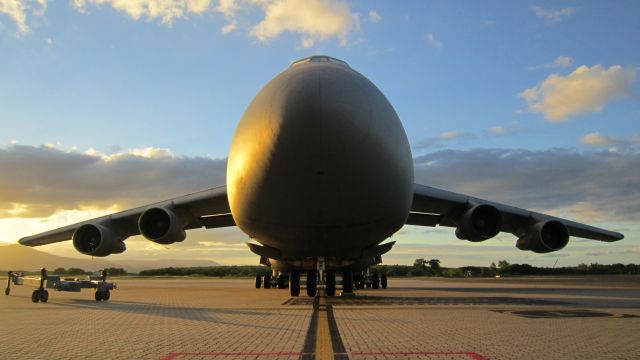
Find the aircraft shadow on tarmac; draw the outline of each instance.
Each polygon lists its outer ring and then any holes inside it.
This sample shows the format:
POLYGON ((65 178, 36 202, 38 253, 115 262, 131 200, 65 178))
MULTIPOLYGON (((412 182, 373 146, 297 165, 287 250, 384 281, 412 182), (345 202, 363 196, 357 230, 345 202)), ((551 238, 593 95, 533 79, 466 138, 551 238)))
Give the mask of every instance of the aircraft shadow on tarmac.
MULTIPOLYGON (((377 296, 357 295, 359 296, 346 298, 340 297, 326 297, 326 304, 335 306, 344 305, 348 306, 359 305, 365 306, 378 305, 479 305, 575 305, 571 303, 563 301, 546 300, 527 298, 505 297, 423 297, 409 296, 405 297, 399 296, 377 296)), ((283 305, 313 305, 313 298, 305 297, 291 298, 284 302, 283 305)))
POLYGON ((480 287, 476 288, 472 287, 431 287, 427 288, 421 287, 403 287, 401 288, 394 288, 393 290, 444 292, 454 292, 493 293, 543 295, 558 295, 581 296, 598 297, 613 298, 611 297, 621 298, 638 299, 639 293, 637 289, 603 288, 571 288, 557 287, 551 288, 547 287, 543 288, 537 287, 515 288, 499 288, 495 287, 491 288, 480 287))
MULTIPOLYGON (((75 299, 70 299, 69 302, 49 302, 55 305, 77 309, 88 309, 103 310, 155 316, 161 316, 181 319, 232 325, 245 327, 271 329, 272 330, 292 330, 285 327, 273 326, 261 326, 252 322, 251 317, 247 318, 247 323, 243 323, 234 321, 227 321, 215 315, 234 315, 257 316, 263 317, 268 316, 272 316, 275 318, 280 318, 284 315, 271 312, 271 308, 259 309, 245 309, 211 308, 187 307, 180 306, 148 303, 141 302, 112 300, 108 302, 97 302, 93 300, 75 299)), ((305 313, 287 312, 287 316, 309 316, 305 313)), ((279 322, 275 321, 271 323, 277 324, 279 322)))

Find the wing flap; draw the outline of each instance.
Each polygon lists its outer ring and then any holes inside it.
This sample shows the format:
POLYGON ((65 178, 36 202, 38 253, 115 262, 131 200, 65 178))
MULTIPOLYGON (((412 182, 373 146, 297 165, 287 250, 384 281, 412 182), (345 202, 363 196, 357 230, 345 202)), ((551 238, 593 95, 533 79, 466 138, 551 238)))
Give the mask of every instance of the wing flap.
POLYGON ((421 213, 415 212, 411 212, 405 224, 412 225, 427 226, 434 227, 441 223, 443 218, 443 215, 433 214, 421 213))

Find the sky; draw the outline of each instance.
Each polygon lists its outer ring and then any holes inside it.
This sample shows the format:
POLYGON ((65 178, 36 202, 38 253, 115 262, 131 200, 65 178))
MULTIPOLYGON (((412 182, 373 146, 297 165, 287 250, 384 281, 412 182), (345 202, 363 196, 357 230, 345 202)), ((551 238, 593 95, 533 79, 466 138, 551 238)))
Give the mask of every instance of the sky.
MULTIPOLYGON (((614 244, 575 239, 562 251, 541 255, 515 249, 515 237, 507 233, 478 244, 456 239, 451 228, 405 227, 392 237, 398 243, 384 259, 386 264, 411 264, 415 258, 439 258, 443 266, 486 265, 498 260, 544 266, 590 263, 640 262, 640 113, 638 72, 640 68, 640 4, 636 1, 537 1, 452 2, 448 1, 232 0, 0 0, 0 242, 15 243, 20 237, 135 206, 223 184, 227 156, 235 128, 249 102, 266 83, 297 59, 319 53, 339 58, 370 79, 389 99, 402 121, 411 144, 417 182, 569 218, 624 233, 627 238, 614 244)), ((250 239, 235 228, 191 231, 183 243, 164 246, 135 237, 127 240, 128 251, 112 258, 149 258, 211 259, 224 264, 256 264, 258 259, 242 244, 250 239)), ((58 255, 80 257, 69 241, 39 248, 58 255)))

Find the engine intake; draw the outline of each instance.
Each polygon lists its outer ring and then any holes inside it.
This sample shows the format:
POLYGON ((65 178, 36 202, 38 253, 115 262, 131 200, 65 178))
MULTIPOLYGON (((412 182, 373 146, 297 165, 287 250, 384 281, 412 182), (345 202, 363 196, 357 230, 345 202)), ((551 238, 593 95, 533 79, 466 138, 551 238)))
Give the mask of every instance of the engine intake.
POLYGON ((118 235, 110 228, 106 226, 98 224, 86 224, 79 227, 74 233, 72 239, 75 249, 82 254, 100 257, 121 253, 126 250, 126 246, 123 241, 124 237, 118 235))
POLYGON ((188 222, 184 216, 180 216, 173 209, 157 207, 146 210, 140 217, 138 223, 140 233, 148 240, 161 244, 170 244, 183 241, 186 237, 186 233, 184 229, 188 222))
POLYGON ((484 204, 480 205, 476 205, 465 212, 456 230, 456 236, 460 239, 476 242, 484 241, 495 236, 500 232, 502 225, 502 216, 499 210, 492 206, 493 205, 484 204))
POLYGON ((519 238, 516 244, 516 247, 521 250, 530 250, 537 253, 547 253, 563 249, 568 244, 569 238, 569 233, 567 228, 562 222, 555 220, 539 221, 523 236, 519 238))

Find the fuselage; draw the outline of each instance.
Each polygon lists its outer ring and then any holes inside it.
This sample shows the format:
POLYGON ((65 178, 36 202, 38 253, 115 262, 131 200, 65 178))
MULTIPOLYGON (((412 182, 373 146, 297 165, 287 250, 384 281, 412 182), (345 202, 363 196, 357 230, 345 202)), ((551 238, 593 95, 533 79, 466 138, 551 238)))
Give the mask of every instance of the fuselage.
POLYGON ((408 216, 412 200, 414 179, 412 157, 406 134, 393 107, 378 88, 366 78, 341 61, 326 57, 311 57, 297 62, 269 82, 250 103, 237 128, 230 151, 227 168, 228 197, 234 220, 240 229, 260 243, 280 250, 284 258, 317 257, 358 258, 363 249, 381 242, 403 226, 408 216))

